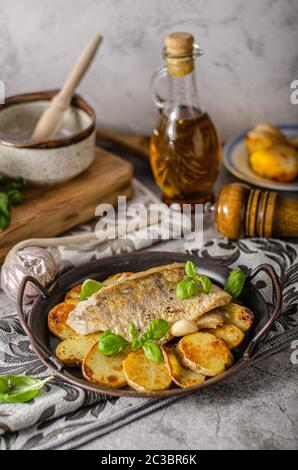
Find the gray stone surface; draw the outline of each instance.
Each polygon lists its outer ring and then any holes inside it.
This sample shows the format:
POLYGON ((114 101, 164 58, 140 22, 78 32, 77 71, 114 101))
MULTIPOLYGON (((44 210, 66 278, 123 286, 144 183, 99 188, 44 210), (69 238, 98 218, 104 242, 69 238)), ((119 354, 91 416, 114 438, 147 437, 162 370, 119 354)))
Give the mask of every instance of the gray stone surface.
MULTIPOLYGON (((147 0, 62 0, 1 0, 0 31, 0 80, 4 81, 7 94, 57 87, 61 85, 77 54, 93 32, 99 30, 105 37, 105 42, 93 66, 79 90, 96 109, 98 125, 112 129, 140 133, 150 133, 156 119, 156 112, 149 95, 149 81, 153 72, 161 63, 161 48, 165 35, 175 30, 191 30, 207 54, 198 62, 198 81, 202 102, 211 115, 223 139, 262 120, 289 122, 297 120, 297 107, 290 104, 290 82, 297 78, 297 31, 298 3, 294 0, 228 0, 215 2, 210 0, 147 0)), ((276 449, 292 449, 298 447, 297 410, 297 365, 291 365, 289 350, 261 361, 229 381, 178 401, 166 408, 86 445, 81 449, 276 449)), ((147 165, 138 165, 136 173, 142 181, 154 188, 147 165)), ((0 294, 0 310, 9 312, 13 308, 0 294)), ((206 238, 216 235, 208 218, 205 234, 206 238)), ((223 169, 217 187, 231 179, 223 169)))
MULTIPOLYGON (((167 407, 96 440, 82 447, 81 449, 104 449, 108 450, 119 449, 165 449, 169 450, 184 449, 298 449, 298 365, 292 364, 290 358, 292 351, 289 349, 270 357, 259 361, 230 380, 198 393, 181 399, 167 407)), ((148 165, 130 157, 135 165, 135 174, 146 184, 157 192, 148 165)), ((204 218, 204 239, 217 236, 211 218, 204 218)), ((217 191, 222 184, 235 180, 223 168, 216 186, 217 191)), ((179 241, 172 241, 162 245, 163 249, 174 250, 179 249, 179 241)), ((153 249, 159 249, 156 244, 153 249)))
MULTIPOLYGON (((297 406, 298 392, 298 366, 291 363, 290 358, 292 350, 288 349, 283 352, 262 360, 238 374, 237 376, 226 382, 181 399, 165 408, 85 445, 81 449, 122 449, 200 449, 298 449, 298 410, 297 406)), ((148 165, 131 158, 135 163, 137 176, 156 191, 148 165)), ((0 292, 0 313, 4 314, 15 310, 15 306, 0 292)), ((212 219, 208 218, 205 227, 205 239, 216 235, 212 223, 212 219)), ((171 250, 180 249, 178 240, 162 244, 162 249, 171 250)), ((222 183, 232 180, 224 171, 218 181, 218 188, 222 183)), ((161 248, 155 244, 154 249, 161 248)))
POLYGON ((119 449, 123 450, 128 449, 165 449, 169 450, 192 449, 298 449, 298 411, 297 407, 298 365, 292 365, 290 361, 290 351, 286 351, 265 359, 239 373, 236 377, 226 382, 179 400, 166 408, 92 442, 80 449, 103 449, 108 450, 119 449))
POLYGON ((154 70, 162 64, 161 51, 165 35, 178 30, 191 31, 205 52, 204 56, 198 60, 197 72, 201 101, 212 117, 223 139, 262 120, 277 122, 297 121, 298 107, 290 104, 290 83, 297 78, 298 4, 296 0, 161 0, 13 0, 1 0, 0 23, 0 80, 4 81, 7 94, 60 87, 76 57, 94 31, 104 34, 105 40, 95 61, 79 90, 95 108, 99 125, 124 131, 146 133, 152 130, 157 114, 149 94, 149 81, 154 70))

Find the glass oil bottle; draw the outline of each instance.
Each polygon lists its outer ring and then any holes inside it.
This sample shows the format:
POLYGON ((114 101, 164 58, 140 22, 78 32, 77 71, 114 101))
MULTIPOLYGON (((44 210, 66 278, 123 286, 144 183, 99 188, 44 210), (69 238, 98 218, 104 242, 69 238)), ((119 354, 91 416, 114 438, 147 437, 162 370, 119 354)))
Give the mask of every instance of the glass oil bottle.
POLYGON ((161 188, 164 202, 168 204, 177 203, 181 204, 186 203, 204 203, 213 200, 213 187, 219 171, 221 156, 221 147, 216 130, 208 114, 200 109, 198 97, 194 65, 195 57, 203 53, 195 43, 192 35, 188 33, 174 33, 166 37, 164 52, 166 66, 157 70, 152 78, 152 90, 154 102, 160 111, 160 118, 151 138, 150 147, 150 162, 157 185, 161 188), (157 93, 157 88, 160 78, 167 78, 168 88, 167 99, 162 99, 157 93))

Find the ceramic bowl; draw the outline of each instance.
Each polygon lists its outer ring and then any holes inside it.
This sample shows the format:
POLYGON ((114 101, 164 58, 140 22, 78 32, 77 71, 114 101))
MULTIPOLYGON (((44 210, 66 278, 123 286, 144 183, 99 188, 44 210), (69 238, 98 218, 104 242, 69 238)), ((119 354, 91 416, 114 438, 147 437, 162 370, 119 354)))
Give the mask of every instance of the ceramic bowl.
POLYGON ((32 93, 18 95, 8 98, 4 105, 0 105, 0 173, 10 177, 23 177, 27 182, 38 185, 51 185, 64 182, 78 175, 90 166, 94 159, 95 153, 95 114, 91 107, 79 96, 75 95, 68 110, 66 111, 62 122, 61 129, 55 138, 50 140, 36 143, 30 142, 30 136, 40 116, 47 108, 52 97, 56 94, 58 90, 32 93))

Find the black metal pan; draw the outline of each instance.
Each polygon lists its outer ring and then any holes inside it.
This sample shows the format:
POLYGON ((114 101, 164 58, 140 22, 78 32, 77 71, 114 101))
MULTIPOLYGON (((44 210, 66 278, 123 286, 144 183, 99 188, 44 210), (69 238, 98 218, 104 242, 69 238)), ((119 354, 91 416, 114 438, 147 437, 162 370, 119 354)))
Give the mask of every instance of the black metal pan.
POLYGON ((85 380, 79 369, 69 368, 63 365, 54 355, 55 348, 59 340, 50 333, 47 324, 47 314, 54 306, 62 301, 67 291, 87 278, 93 278, 100 281, 117 272, 126 271, 138 272, 157 266, 190 260, 199 265, 200 273, 207 275, 222 288, 229 273, 229 269, 217 263, 181 253, 161 252, 152 251, 113 256, 88 263, 70 270, 56 279, 50 288, 44 289, 33 277, 25 277, 20 287, 18 299, 18 317, 23 328, 29 337, 32 347, 43 363, 57 375, 70 383, 91 391, 116 396, 128 396, 139 397, 143 396, 165 397, 184 394, 207 387, 225 380, 239 372, 242 368, 246 366, 255 354, 280 313, 282 301, 281 288, 276 273, 271 265, 263 264, 256 267, 249 275, 246 280, 245 285, 239 300, 254 312, 254 322, 247 334, 245 339, 237 349, 233 350, 235 361, 233 365, 223 373, 191 388, 179 388, 175 386, 167 390, 149 393, 141 393, 128 388, 122 389, 113 389, 95 385, 85 380), (263 297, 254 286, 252 282, 259 272, 264 272, 271 278, 274 310, 270 312, 263 297), (23 299, 25 287, 28 282, 32 282, 39 287, 41 294, 34 302, 26 321, 23 309, 23 299))

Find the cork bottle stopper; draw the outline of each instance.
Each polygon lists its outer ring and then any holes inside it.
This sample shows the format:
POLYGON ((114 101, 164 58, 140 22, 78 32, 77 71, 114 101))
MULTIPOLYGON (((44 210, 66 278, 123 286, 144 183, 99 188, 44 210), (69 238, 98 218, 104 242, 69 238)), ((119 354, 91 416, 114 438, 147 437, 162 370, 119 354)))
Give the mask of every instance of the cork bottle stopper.
POLYGON ((185 32, 176 32, 167 36, 165 40, 166 52, 169 56, 177 56, 175 57, 191 55, 193 50, 194 38, 192 34, 185 32))
POLYGON ((176 32, 167 36, 165 40, 165 53, 167 64, 168 71, 172 76, 177 77, 181 77, 188 74, 192 72, 194 68, 193 52, 194 38, 190 33, 182 32, 176 32))

